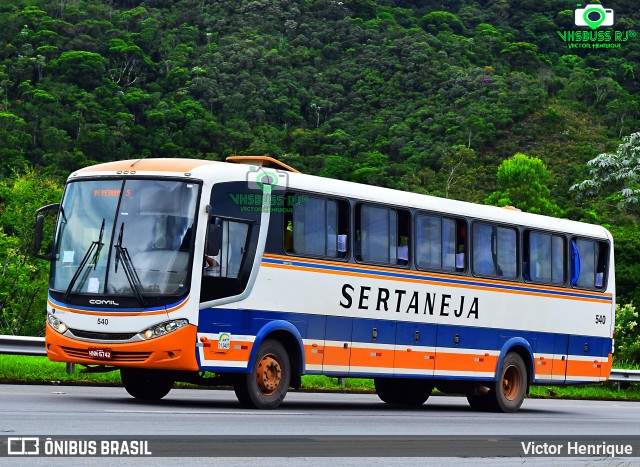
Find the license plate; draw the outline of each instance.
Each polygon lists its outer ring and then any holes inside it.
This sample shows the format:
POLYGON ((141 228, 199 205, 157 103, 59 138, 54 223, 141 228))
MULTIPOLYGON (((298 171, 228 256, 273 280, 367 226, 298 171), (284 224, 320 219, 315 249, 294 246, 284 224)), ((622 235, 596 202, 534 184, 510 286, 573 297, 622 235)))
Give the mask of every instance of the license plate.
POLYGON ((94 358, 101 359, 109 360, 112 359, 112 350, 109 348, 89 348, 88 350, 89 356, 94 358))

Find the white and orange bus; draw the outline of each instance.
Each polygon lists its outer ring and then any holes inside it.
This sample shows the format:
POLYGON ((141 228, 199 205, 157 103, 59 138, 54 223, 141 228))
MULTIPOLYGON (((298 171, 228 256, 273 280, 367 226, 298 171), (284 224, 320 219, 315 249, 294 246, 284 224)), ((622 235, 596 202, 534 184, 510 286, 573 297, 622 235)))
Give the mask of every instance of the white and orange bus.
POLYGON ((234 157, 225 162, 178 159, 147 159, 108 163, 78 170, 69 177, 61 203, 39 209, 36 222, 36 253, 51 260, 45 347, 51 360, 85 365, 97 370, 120 369, 124 388, 135 398, 161 399, 177 381, 232 385, 241 404, 252 408, 279 407, 290 387, 300 387, 302 374, 373 378, 378 395, 385 403, 423 405, 435 387, 446 393, 464 393, 473 408, 513 412, 520 407, 530 385, 593 383, 606 380, 610 372, 614 323, 615 293, 612 236, 603 227, 509 210, 305 175, 268 157, 234 157), (55 241, 45 251, 41 250, 43 221, 47 213, 57 213, 55 241))

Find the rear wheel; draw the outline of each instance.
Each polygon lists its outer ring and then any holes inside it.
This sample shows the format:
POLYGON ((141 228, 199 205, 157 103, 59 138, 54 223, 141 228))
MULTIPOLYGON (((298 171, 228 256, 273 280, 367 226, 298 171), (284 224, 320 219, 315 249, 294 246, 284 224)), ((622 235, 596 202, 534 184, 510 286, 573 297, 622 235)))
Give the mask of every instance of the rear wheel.
POLYGON ((433 389, 433 385, 428 380, 414 379, 386 378, 375 378, 374 383, 377 394, 382 401, 386 403, 407 406, 421 406, 429 397, 433 389))
POLYGON ((517 411, 523 403, 527 388, 527 372, 526 367, 522 359, 518 354, 511 352, 506 355, 499 370, 498 378, 489 394, 498 411, 509 413, 517 411))
POLYGON ((266 409, 275 409, 281 404, 286 395, 291 378, 291 371, 290 360, 285 348, 280 342, 273 340, 265 340, 258 349, 251 373, 239 375, 234 385, 236 396, 242 405, 249 408, 266 409))
POLYGON ((121 368, 120 371, 122 382, 127 392, 132 396, 139 399, 148 400, 157 400, 161 399, 167 395, 173 387, 174 381, 167 373, 161 370, 156 370, 129 368, 121 368))

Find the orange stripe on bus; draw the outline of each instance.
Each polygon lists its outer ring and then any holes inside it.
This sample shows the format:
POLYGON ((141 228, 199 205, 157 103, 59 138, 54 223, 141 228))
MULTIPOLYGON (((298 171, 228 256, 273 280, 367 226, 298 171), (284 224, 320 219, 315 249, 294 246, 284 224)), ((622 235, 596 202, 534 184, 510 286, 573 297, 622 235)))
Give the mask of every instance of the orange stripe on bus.
POLYGON ((305 345, 305 361, 306 365, 322 365, 324 356, 324 346, 317 344, 313 344, 309 345, 305 345))
POLYGON ((394 362, 394 351, 389 349, 363 348, 351 348, 351 357, 350 366, 370 367, 393 368, 394 362))
POLYGON ((580 377, 578 376, 600 377, 602 372, 603 363, 601 359, 594 357, 594 359, 590 361, 581 361, 571 360, 570 356, 567 365, 567 376, 580 377))
POLYGON ((607 360, 602 362, 601 375, 603 377, 609 378, 612 366, 612 354, 609 354, 607 360))
POLYGON ((534 377, 537 379, 544 379, 554 377, 564 377, 566 373, 566 360, 558 358, 537 357, 534 362, 534 377))
POLYGON ((323 356, 323 365, 330 366, 344 366, 348 367, 350 363, 351 351, 351 347, 343 348, 345 347, 325 346, 323 356))
POLYGON ((409 348, 406 350, 395 350, 394 368, 399 369, 433 370, 435 363, 435 353, 433 352, 416 351, 409 348))
POLYGON ((253 344, 252 342, 240 341, 235 341, 231 340, 229 346, 228 350, 218 348, 218 340, 206 340, 203 344, 204 363, 208 365, 213 361, 241 361, 248 362, 253 344))
POLYGON ((435 362, 435 370, 459 371, 491 372, 495 373, 498 359, 498 356, 486 355, 483 353, 477 353, 463 354, 455 353, 437 352, 435 362))

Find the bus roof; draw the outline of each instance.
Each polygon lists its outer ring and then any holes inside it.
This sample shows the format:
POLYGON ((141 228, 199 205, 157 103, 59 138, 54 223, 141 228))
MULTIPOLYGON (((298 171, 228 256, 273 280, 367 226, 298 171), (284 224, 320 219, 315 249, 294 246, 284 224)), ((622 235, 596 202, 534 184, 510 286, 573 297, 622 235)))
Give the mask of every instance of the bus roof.
POLYGON ((513 225, 524 225, 539 229, 573 233, 598 238, 606 238, 611 240, 611 236, 605 228, 597 225, 525 212, 517 210, 485 205, 386 188, 302 174, 289 174, 289 187, 302 190, 329 194, 340 197, 347 197, 400 207, 414 208, 460 216, 486 220, 513 225))
POLYGON ((83 168, 73 173, 70 178, 74 176, 78 176, 105 175, 105 172, 124 173, 146 173, 169 172, 181 175, 191 172, 198 168, 203 166, 217 164, 217 162, 195 159, 173 158, 163 158, 147 159, 137 159, 109 162, 83 168))
MULTIPOLYGON (((612 239, 610 233, 603 227, 591 224, 490 206, 385 188, 305 174, 286 170, 285 182, 289 188, 347 198, 351 198, 399 207, 413 208, 515 225, 524 225, 539 229, 566 232, 598 238, 612 239)), ((248 166, 238 158, 231 163, 194 159, 166 158, 164 159, 138 159, 112 162, 86 167, 75 172, 68 178, 113 175, 133 175, 190 176, 205 180, 227 176, 231 180, 246 180, 248 166)), ((253 159, 248 157, 245 162, 250 164, 253 159)))

